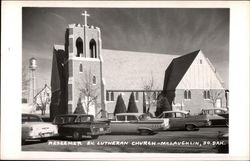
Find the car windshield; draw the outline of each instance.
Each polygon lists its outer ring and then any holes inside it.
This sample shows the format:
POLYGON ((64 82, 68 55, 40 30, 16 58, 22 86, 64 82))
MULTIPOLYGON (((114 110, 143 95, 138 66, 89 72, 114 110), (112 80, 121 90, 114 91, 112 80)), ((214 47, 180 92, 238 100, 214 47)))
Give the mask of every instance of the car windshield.
POLYGON ((143 121, 144 120, 150 120, 152 118, 148 115, 144 114, 142 115, 141 116, 140 114, 139 119, 143 121))
POLYGON ((210 110, 203 110, 203 114, 225 114, 226 112, 222 110, 218 109, 212 109, 210 110))
POLYGON ((164 114, 164 118, 185 118, 185 114, 184 113, 176 112, 174 113, 166 113, 164 114))
POLYGON ((69 123, 73 123, 76 118, 76 116, 59 116, 55 118, 54 121, 55 124, 62 124, 69 123))
POLYGON ((27 122, 43 122, 41 118, 39 116, 27 115, 22 115, 22 123, 27 122))
POLYGON ((91 116, 80 116, 74 121, 77 122, 88 122, 94 119, 91 118, 91 116))

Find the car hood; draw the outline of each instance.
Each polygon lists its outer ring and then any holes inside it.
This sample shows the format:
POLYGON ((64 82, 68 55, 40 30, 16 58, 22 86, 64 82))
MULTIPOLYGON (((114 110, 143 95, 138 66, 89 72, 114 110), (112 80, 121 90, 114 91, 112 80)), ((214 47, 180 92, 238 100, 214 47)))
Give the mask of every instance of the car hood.
POLYGON ((224 120, 225 118, 216 114, 210 115, 212 114, 207 114, 207 118, 210 119, 219 119, 224 120))
POLYGON ((30 126, 28 127, 33 126, 57 126, 52 124, 53 123, 41 122, 26 122, 21 125, 26 126, 30 126))

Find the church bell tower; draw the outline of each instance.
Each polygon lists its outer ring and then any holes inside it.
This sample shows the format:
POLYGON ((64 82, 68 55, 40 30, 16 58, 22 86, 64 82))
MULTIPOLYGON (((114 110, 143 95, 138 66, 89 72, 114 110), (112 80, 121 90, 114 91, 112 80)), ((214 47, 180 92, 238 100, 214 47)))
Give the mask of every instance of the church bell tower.
POLYGON ((102 80, 102 62, 101 53, 102 45, 100 28, 87 25, 87 17, 90 16, 86 11, 82 15, 84 18, 84 24, 70 24, 66 30, 65 39, 65 51, 67 52, 68 58, 67 66, 68 72, 68 100, 67 113, 75 113, 82 106, 85 112, 85 113, 92 114, 97 117, 100 117, 101 112, 104 107, 104 92, 102 80))

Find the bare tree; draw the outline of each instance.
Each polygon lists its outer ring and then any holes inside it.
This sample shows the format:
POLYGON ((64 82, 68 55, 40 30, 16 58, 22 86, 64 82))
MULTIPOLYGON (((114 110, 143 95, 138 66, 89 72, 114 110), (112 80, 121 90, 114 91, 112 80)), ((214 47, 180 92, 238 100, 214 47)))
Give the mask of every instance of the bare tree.
POLYGON ((91 72, 91 70, 84 72, 84 76, 82 80, 81 78, 81 82, 78 82, 78 86, 80 91, 80 97, 83 97, 83 103, 86 109, 86 113, 88 114, 91 107, 93 105, 97 107, 99 106, 99 105, 97 101, 99 94, 98 92, 99 88, 100 87, 93 83, 93 81, 97 81, 92 79, 96 79, 91 72))
POLYGON ((41 110, 41 115, 45 115, 45 113, 47 105, 49 105, 50 102, 48 98, 44 99, 43 99, 41 95, 39 97, 41 101, 40 104, 37 104, 37 110, 41 110))
POLYGON ((223 92, 223 90, 218 90, 220 91, 216 90, 209 90, 209 96, 210 94, 209 98, 209 102, 212 103, 213 107, 215 107, 217 99, 221 98, 223 96, 221 95, 223 92))
POLYGON ((146 102, 147 109, 147 113, 149 113, 151 106, 157 105, 156 104, 156 97, 157 97, 155 92, 153 92, 153 89, 156 88, 154 83, 154 79, 151 73, 151 78, 146 81, 143 81, 143 88, 145 92, 144 91, 145 97, 145 99, 147 103, 146 102))
POLYGON ((36 102, 36 110, 41 110, 41 115, 45 115, 46 109, 46 107, 50 104, 51 100, 49 96, 49 94, 46 90, 37 95, 36 100, 37 104, 36 102))

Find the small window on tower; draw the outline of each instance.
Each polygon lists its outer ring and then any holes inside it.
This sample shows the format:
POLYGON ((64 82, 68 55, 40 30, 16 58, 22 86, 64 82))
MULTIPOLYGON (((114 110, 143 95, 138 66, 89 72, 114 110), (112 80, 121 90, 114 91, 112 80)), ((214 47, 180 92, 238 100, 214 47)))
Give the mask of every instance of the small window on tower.
POLYGON ((200 64, 202 64, 202 59, 200 59, 200 64))
POLYGON ((109 101, 109 92, 106 92, 106 101, 109 101))
POLYGON ((96 78, 97 77, 93 76, 92 81, 93 81, 93 85, 96 85, 96 78))
POLYGON ((83 68, 81 63, 79 67, 79 72, 83 73, 81 72, 83 72, 83 68))

